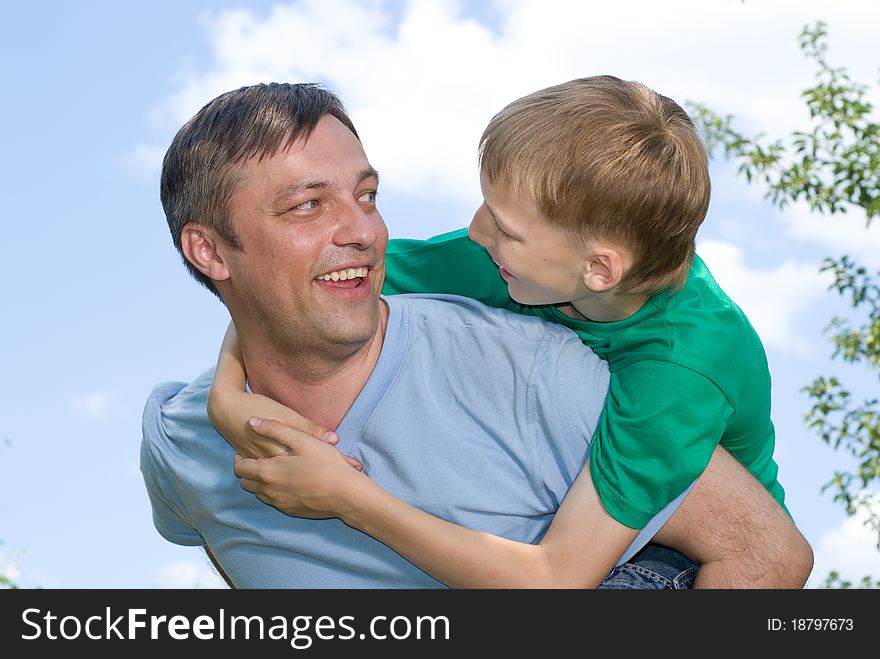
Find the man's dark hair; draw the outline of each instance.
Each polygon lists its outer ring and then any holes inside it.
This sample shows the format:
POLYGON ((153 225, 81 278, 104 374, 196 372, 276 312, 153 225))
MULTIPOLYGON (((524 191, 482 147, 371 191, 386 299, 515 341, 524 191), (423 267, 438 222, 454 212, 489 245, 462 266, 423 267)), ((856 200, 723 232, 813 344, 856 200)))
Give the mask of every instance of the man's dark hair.
POLYGON ((223 94, 208 103, 178 131, 165 155, 162 168, 160 196, 174 243, 191 275, 220 298, 212 281, 192 265, 183 255, 181 240, 183 226, 193 223, 212 229, 234 249, 241 250, 242 246, 230 222, 228 204, 241 179, 241 163, 252 158, 263 159, 289 147, 300 138, 307 139, 322 117, 328 114, 338 119, 358 138, 357 133, 340 100, 332 93, 316 84, 269 83, 243 87, 223 94))

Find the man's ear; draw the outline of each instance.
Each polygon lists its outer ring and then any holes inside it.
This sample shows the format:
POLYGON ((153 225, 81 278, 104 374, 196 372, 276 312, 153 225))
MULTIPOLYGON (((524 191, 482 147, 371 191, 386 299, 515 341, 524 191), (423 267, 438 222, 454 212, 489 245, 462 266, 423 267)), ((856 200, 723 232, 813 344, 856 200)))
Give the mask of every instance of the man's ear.
POLYGON ((184 256, 192 265, 210 279, 216 281, 224 281, 230 277, 230 273, 218 248, 219 239, 208 229, 200 225, 191 223, 184 226, 181 235, 181 245, 184 256))
POLYGON ((583 282, 588 289, 594 292, 601 292, 609 290, 617 286, 623 277, 625 265, 625 256, 622 251, 612 246, 602 245, 591 248, 583 269, 583 282))

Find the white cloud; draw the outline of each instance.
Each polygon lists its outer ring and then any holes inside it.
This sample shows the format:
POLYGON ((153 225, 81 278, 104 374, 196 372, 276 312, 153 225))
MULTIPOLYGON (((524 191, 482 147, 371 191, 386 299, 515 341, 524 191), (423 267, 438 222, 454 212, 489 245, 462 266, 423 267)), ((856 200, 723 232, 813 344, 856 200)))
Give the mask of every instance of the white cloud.
MULTIPOLYGON (((720 112, 737 115, 745 132, 760 130, 775 136, 789 133, 797 116, 807 120, 799 92, 812 82, 813 69, 800 52, 795 37, 806 23, 822 18, 829 24, 832 63, 845 63, 857 80, 874 81, 875 63, 861 54, 872 50, 880 9, 870 2, 806 0, 802 2, 752 3, 682 0, 674 4, 637 0, 609 3, 556 0, 498 0, 494 8, 498 23, 493 30, 463 15, 460 3, 437 0, 405 0, 396 16, 382 3, 348 0, 305 0, 275 7, 265 18, 243 8, 206 14, 201 23, 213 57, 207 71, 197 71, 188 63, 178 76, 179 90, 170 98, 160 102, 151 115, 152 123, 171 133, 206 102, 223 91, 260 81, 320 81, 341 95, 362 134, 368 154, 390 187, 433 198, 452 197, 470 204, 477 197, 476 144, 484 125, 504 104, 535 89, 577 77, 606 73, 639 80, 680 101, 702 100, 720 112)), ((171 138, 165 134, 159 147, 140 144, 131 158, 156 171, 158 158, 171 138)))
POLYGON ((152 578, 156 588, 169 588, 218 589, 228 588, 226 583, 208 562, 200 563, 188 561, 176 561, 162 566, 152 578))
POLYGON ((880 551, 877 547, 877 533, 865 525, 865 515, 861 513, 855 516, 846 518, 838 527, 825 531, 814 548, 814 568, 806 587, 820 587, 832 570, 839 572, 841 578, 856 583, 866 576, 870 576, 875 580, 880 579, 880 551))
POLYGON ((824 257, 838 258, 847 254, 871 270, 880 269, 880 219, 868 225, 864 209, 849 207, 847 212, 831 215, 815 212, 803 201, 788 203, 780 210, 766 196, 767 189, 762 183, 750 184, 736 172, 736 164, 723 160, 720 154, 716 154, 710 170, 712 177, 712 201, 706 221, 701 230, 705 234, 735 242, 772 258, 773 246, 778 254, 781 249, 787 254, 797 253, 800 258, 814 257, 814 268, 818 270, 824 257))
POLYGON ((810 352, 810 346, 800 333, 797 324, 798 318, 812 308, 815 302, 824 295, 831 280, 827 275, 818 273, 815 263, 805 264, 787 260, 770 269, 750 268, 745 261, 743 249, 735 244, 719 240, 705 239, 698 243, 697 252, 705 262, 722 289, 737 303, 750 320, 766 347, 772 347, 785 352, 802 354, 810 352))
POLYGON ((788 233, 796 239, 822 246, 829 257, 837 257, 846 253, 855 258, 860 264, 872 269, 880 268, 880 221, 874 221, 871 226, 866 226, 866 214, 861 209, 831 216, 811 212, 803 203, 788 206, 781 217, 786 226, 788 233))
POLYGON ((84 419, 102 421, 109 419, 111 415, 111 408, 112 404, 117 397, 116 392, 110 391, 98 391, 72 397, 70 403, 72 409, 76 415, 84 419))

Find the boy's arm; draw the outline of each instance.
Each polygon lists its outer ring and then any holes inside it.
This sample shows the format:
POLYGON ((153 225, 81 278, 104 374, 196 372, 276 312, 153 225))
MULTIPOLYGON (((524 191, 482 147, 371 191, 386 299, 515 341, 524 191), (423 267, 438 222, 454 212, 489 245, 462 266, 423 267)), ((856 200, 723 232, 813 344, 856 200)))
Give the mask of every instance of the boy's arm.
POLYGON ((478 300, 490 306, 517 311, 521 307, 509 297, 507 284, 500 275, 499 270, 483 247, 468 238, 467 229, 459 229, 424 240, 406 239, 390 239, 386 252, 386 273, 383 289, 385 295, 404 293, 431 293, 459 295, 478 300), (454 268, 448 267, 452 263, 456 264, 454 268))
MULTIPOLYGON (((234 324, 230 321, 220 349, 216 370, 208 398, 207 410, 210 420, 221 435, 243 456, 257 458, 283 454, 287 449, 272 440, 253 432, 247 422, 251 416, 275 419, 302 432, 332 444, 338 441, 337 435, 303 417, 291 409, 265 396, 246 392, 246 370, 239 348, 234 324)), ((351 458, 352 467, 360 468, 359 463, 351 458)))
MULTIPOLYGON (((313 518, 335 517, 377 539, 447 585, 459 588, 594 588, 608 572, 638 532, 615 521, 603 507, 585 467, 563 501, 542 541, 536 545, 516 542, 446 522, 397 499, 363 474, 350 469, 333 448, 275 422, 261 421, 258 431, 289 447, 291 454, 264 461, 236 458, 235 469, 245 489, 288 514, 313 518)), ((654 539, 702 564, 695 588, 802 588, 812 567, 812 551, 787 514, 760 483, 724 450, 719 447, 689 494, 654 539)))
POLYGON ((253 493, 262 501, 292 515, 313 518, 336 517, 382 542, 445 584, 457 588, 594 588, 607 574, 638 532, 617 522, 606 513, 593 487, 588 469, 583 470, 564 499, 547 533, 539 544, 521 543, 442 520, 398 499, 362 473, 349 468, 335 449, 304 434, 273 421, 263 420, 254 429, 289 448, 289 454, 267 460, 235 459, 235 470, 244 489, 253 493))

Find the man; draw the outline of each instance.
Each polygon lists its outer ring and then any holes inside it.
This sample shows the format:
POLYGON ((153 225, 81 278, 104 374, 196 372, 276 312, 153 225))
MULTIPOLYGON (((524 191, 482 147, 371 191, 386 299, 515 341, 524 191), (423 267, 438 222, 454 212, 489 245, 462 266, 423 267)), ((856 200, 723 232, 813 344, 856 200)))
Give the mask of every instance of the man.
MULTIPOLYGON (((192 274, 222 299, 234 320, 251 390, 295 408, 314 422, 339 432, 339 449, 358 459, 372 479, 410 504, 456 523, 529 544, 539 540, 583 465, 607 389, 607 368, 570 332, 558 326, 494 310, 458 297, 381 296, 387 231, 375 205, 378 177, 363 151, 355 130, 335 96, 312 85, 272 85, 245 87, 214 99, 179 131, 165 157, 161 195, 174 241, 192 274)), ((443 585, 384 545, 334 519, 289 518, 242 490, 232 471, 233 449, 214 431, 205 410, 211 371, 189 384, 169 383, 156 387, 145 408, 142 468, 159 532, 171 542, 205 547, 228 582, 238 587, 437 587, 443 585)), ((647 525, 623 556, 632 557, 661 526, 670 543, 701 561, 725 552, 739 554, 745 584, 775 586, 804 584, 809 568, 801 537, 783 511, 731 460, 723 455, 714 460, 686 499, 687 489, 647 525)))

